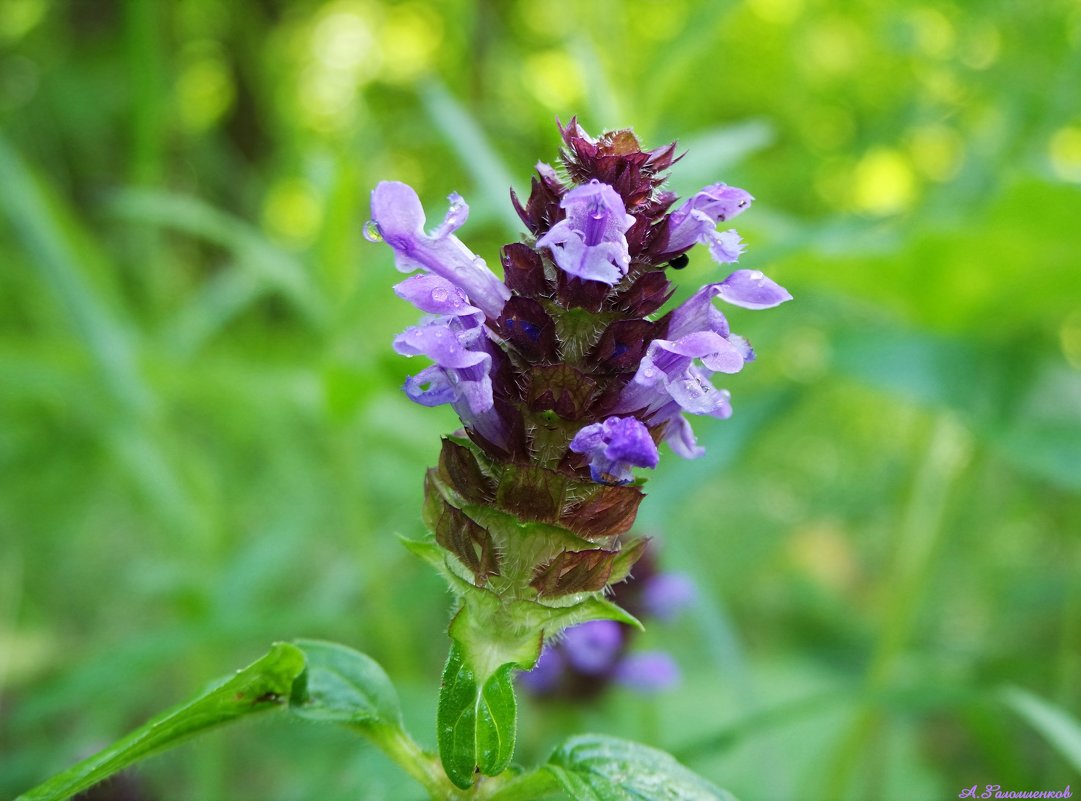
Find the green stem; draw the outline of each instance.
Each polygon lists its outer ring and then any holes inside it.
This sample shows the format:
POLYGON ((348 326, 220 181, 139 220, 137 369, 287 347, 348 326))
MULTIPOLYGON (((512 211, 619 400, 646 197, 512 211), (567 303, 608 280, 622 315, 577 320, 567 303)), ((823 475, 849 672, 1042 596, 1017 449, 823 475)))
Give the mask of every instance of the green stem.
POLYGON ((435 755, 425 751, 407 733, 397 726, 379 725, 381 726, 358 727, 359 731, 369 737, 386 755, 426 789, 433 801, 460 801, 473 796, 472 792, 464 793, 452 785, 435 755))
POLYGON ((560 785, 554 776, 547 771, 538 771, 514 777, 509 770, 496 777, 482 777, 470 790, 461 790, 450 782, 437 756, 426 751, 401 728, 384 724, 376 726, 357 726, 356 730, 367 737, 410 776, 424 787, 433 801, 533 801, 559 789, 560 785))

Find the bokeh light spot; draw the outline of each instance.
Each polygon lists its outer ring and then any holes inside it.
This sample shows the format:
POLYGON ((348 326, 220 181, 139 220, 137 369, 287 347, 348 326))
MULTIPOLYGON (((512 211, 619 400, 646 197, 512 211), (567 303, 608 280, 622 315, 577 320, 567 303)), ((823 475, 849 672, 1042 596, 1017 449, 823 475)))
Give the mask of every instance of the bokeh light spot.
POLYGON ((967 29, 961 52, 961 60, 968 67, 979 70, 987 69, 997 61, 1001 48, 1001 36, 997 28, 989 23, 974 23, 967 29))
POLYGON ((266 229, 276 238, 292 245, 301 246, 311 243, 318 231, 323 219, 323 209, 320 199, 308 184, 300 180, 290 179, 279 183, 273 186, 266 198, 263 211, 263 219, 266 229))
POLYGON ((177 80, 176 93, 177 108, 181 123, 187 129, 198 132, 211 128, 225 113, 233 103, 235 96, 233 77, 217 43, 211 42, 201 42, 188 49, 190 54, 177 80))
POLYGON ((867 153, 856 166, 852 199, 857 210, 871 214, 886 215, 901 212, 910 207, 916 196, 916 180, 909 162, 901 152, 890 148, 876 148, 867 153))
POLYGON ((916 168, 925 176, 936 181, 947 181, 955 177, 963 161, 964 149, 964 140, 955 129, 937 123, 916 127, 909 135, 909 150, 916 168))
POLYGON ((799 17, 803 9, 803 0, 748 0, 748 5, 754 14, 764 21, 776 24, 786 24, 791 23, 799 17))
POLYGON ((1057 176, 1068 181, 1081 182, 1081 126, 1060 128, 1051 138, 1049 152, 1052 168, 1057 176))
POLYGON ((1081 370, 1081 309, 1067 316, 1060 329, 1060 341, 1063 354, 1067 361, 1074 369, 1081 370))
POLYGON ((21 38, 31 31, 42 19, 46 10, 46 3, 42 0, 3 0, 0 4, 0 41, 13 41, 21 38))
POLYGON ((909 21, 912 27, 917 46, 925 54, 935 58, 947 58, 953 53, 956 37, 953 25, 947 17, 939 10, 928 7, 922 7, 909 13, 909 21))
POLYGON ((578 65, 567 53, 557 50, 552 50, 530 55, 526 61, 523 77, 530 92, 541 102, 551 109, 562 110, 578 102, 583 94, 583 81, 578 65))
POLYGON ((388 56, 383 63, 383 77, 392 82, 408 83, 429 70, 443 36, 441 20, 429 9, 414 5, 404 5, 390 8, 381 31, 381 46, 388 56))

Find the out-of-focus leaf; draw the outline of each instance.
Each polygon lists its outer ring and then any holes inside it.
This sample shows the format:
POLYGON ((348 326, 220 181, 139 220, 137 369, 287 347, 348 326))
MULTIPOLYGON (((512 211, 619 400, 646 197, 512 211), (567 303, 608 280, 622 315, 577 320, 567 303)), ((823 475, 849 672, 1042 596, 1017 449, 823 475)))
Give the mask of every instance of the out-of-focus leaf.
POLYGON ((1081 772, 1081 722, 1061 708, 1024 689, 1016 687, 1010 687, 1001 691, 1000 697, 1004 704, 1020 716, 1040 734, 1062 757, 1076 771, 1081 772))
POLYGON ((297 646, 279 642, 263 657, 228 679, 183 705, 163 714, 100 752, 19 797, 16 801, 61 801, 100 782, 132 764, 176 745, 191 737, 222 724, 256 713, 281 708, 292 691, 294 682, 305 668, 305 655, 297 646))

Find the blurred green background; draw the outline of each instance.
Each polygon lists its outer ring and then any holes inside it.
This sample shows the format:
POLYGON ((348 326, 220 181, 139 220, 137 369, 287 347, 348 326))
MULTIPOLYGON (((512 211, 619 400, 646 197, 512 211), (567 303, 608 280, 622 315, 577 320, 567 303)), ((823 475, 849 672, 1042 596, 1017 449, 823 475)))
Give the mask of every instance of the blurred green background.
MULTIPOLYGON (((764 269, 797 297, 774 312, 732 311, 733 327, 754 341, 760 360, 731 380, 736 417, 695 424, 709 455, 692 463, 664 453, 638 527, 662 540, 664 565, 692 573, 703 591, 700 606, 675 626, 651 628, 642 642, 673 651, 685 672, 681 688, 649 699, 618 690, 589 708, 525 704, 519 758, 529 763, 569 731, 606 731, 666 748, 744 800, 947 799, 975 783, 1036 790, 1081 784, 1081 80, 1081 6, 1069 0, 920 3, 806 0, 727 2, 378 2, 2 0, 0 29, 0 797, 13 795, 263 652, 272 639, 333 637, 372 653, 398 681, 413 731, 430 745, 449 598, 438 580, 400 548, 394 533, 418 536, 422 473, 455 423, 451 410, 414 407, 398 387, 419 366, 391 353, 389 342, 416 314, 394 297, 391 251, 362 241, 369 188, 385 177, 412 182, 438 220, 453 189, 473 205, 462 239, 494 265, 500 245, 519 237, 506 188, 526 190, 533 162, 557 155, 555 120, 577 113, 588 130, 631 126, 650 147, 678 138, 689 153, 673 170, 681 194, 719 179, 749 189, 759 200, 738 226, 750 246, 742 265, 764 269)), ((344 732, 270 719, 213 735, 140 768, 141 799, 419 799, 422 792, 380 755, 344 732)), ((721 273, 700 253, 678 277, 682 296, 721 273)))

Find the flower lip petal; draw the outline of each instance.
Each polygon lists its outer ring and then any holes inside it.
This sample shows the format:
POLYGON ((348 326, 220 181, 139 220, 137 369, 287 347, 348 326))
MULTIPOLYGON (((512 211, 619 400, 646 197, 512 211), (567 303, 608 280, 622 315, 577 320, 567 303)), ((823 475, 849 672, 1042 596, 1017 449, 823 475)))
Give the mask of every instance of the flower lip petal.
POLYGON ((730 304, 754 310, 774 307, 792 299, 792 295, 785 289, 764 275, 761 271, 744 269, 734 272, 720 283, 717 295, 730 304))
POLYGON ((418 195, 411 187, 404 183, 396 181, 383 181, 376 186, 371 195, 371 207, 373 218, 377 223, 381 234, 388 243, 394 246, 396 241, 409 238, 423 232, 426 217, 418 195))
POLYGON ((632 467, 655 468, 659 460, 659 453, 647 427, 634 417, 611 416, 602 422, 585 426, 575 436, 569 446, 570 451, 588 456, 591 475, 598 483, 621 484, 633 480, 632 467))
POLYGON ((413 275, 393 287, 397 295, 426 313, 459 316, 481 313, 480 309, 469 304, 465 292, 451 282, 437 275, 428 273, 413 275))

